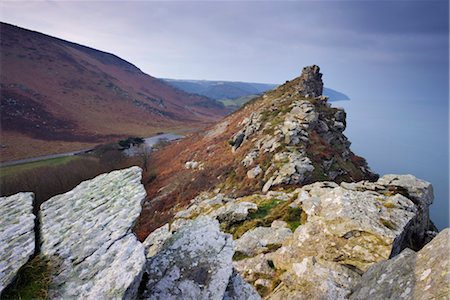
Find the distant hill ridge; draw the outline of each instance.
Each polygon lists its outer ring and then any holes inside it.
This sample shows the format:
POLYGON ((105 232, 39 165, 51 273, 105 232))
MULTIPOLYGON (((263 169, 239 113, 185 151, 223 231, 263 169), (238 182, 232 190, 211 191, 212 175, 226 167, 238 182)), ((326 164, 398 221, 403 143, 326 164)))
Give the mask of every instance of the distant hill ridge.
POLYGON ((71 42, 4 23, 0 23, 1 40, 0 45, 1 56, 0 60, 1 116, 2 138, 0 152, 3 161, 77 150, 131 135, 149 136, 157 132, 185 128, 201 127, 218 119, 229 112, 221 103, 203 96, 188 94, 181 90, 174 88, 166 82, 143 73, 139 68, 115 55, 71 42))
MULTIPOLYGON (((234 106, 238 107, 248 101, 265 92, 276 88, 278 84, 261 83, 230 81, 189 80, 174 79, 161 78, 171 85, 186 92, 205 96, 220 101, 227 106, 234 106)), ((329 101, 334 101, 351 100, 346 94, 330 88, 324 88, 323 94, 329 97, 329 101)))

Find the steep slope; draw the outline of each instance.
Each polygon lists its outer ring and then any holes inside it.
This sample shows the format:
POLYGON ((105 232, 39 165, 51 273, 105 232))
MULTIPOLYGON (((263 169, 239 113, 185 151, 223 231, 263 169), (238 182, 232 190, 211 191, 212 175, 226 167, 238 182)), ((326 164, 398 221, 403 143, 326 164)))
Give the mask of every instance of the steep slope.
POLYGON ((318 181, 332 180, 336 182, 355 181, 366 179, 374 180, 378 177, 370 171, 364 159, 355 155, 349 148, 350 143, 342 133, 346 127, 345 114, 343 110, 331 107, 326 97, 321 96, 323 91, 322 75, 317 66, 305 67, 301 76, 249 102, 237 111, 206 131, 194 134, 170 146, 154 155, 152 164, 158 167, 156 179, 146 186, 149 200, 144 204, 144 208, 135 230, 141 239, 145 238, 151 231, 168 221, 178 209, 186 205, 202 191, 214 191, 237 197, 270 190, 287 189, 318 181))
POLYGON ((202 127, 207 123, 217 120, 228 112, 223 106, 212 100, 198 95, 190 95, 144 73, 133 65, 114 55, 7 24, 0 23, 1 43, 1 74, 0 78, 1 96, 1 118, 2 138, 1 161, 85 148, 97 143, 132 135, 149 135, 162 130, 191 127, 202 127))

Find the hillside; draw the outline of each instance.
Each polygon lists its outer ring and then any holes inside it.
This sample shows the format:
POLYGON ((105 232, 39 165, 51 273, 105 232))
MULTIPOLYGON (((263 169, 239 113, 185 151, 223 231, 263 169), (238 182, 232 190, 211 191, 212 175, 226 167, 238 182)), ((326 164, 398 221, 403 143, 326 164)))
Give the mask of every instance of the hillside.
POLYGON ((5 161, 47 154, 77 150, 92 147, 93 145, 132 135, 148 136, 160 131, 202 127, 211 122, 217 120, 228 112, 222 105, 211 99, 197 95, 191 95, 174 88, 163 81, 145 74, 135 66, 115 55, 7 24, 0 23, 1 45, 0 77, 1 99, 1 125, 2 133, 0 153, 1 161, 5 161))
POLYGON ((184 206, 200 192, 216 190, 235 196, 243 196, 257 191, 282 188, 319 181, 330 180, 338 182, 368 179, 375 179, 376 175, 371 172, 364 159, 354 154, 349 148, 350 143, 343 133, 346 126, 346 113, 341 109, 333 108, 322 95, 323 85, 319 68, 315 66, 304 69, 302 75, 251 101, 210 129, 192 135, 153 155, 151 164, 158 168, 156 180, 146 186, 149 197, 148 203, 144 204, 143 212, 136 228, 139 237, 143 238, 157 226, 171 217, 177 211, 175 205, 184 206))

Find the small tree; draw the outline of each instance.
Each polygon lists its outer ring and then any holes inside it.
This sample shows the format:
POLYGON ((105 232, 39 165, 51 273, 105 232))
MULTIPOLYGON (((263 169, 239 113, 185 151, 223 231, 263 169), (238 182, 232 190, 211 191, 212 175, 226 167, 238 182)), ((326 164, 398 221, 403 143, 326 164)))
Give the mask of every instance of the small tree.
POLYGON ((139 159, 140 160, 142 169, 146 172, 148 171, 148 165, 149 157, 152 151, 152 147, 148 145, 145 143, 139 145, 139 149, 136 155, 139 159))

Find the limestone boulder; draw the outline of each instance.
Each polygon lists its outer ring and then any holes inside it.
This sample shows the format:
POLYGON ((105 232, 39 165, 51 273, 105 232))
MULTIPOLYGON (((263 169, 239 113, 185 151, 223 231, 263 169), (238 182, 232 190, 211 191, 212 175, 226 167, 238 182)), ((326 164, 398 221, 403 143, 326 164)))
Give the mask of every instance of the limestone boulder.
POLYGON ((409 249, 406 249, 393 259, 381 262, 371 267, 362 277, 360 283, 356 285, 350 299, 354 300, 359 299, 406 299, 448 299, 450 292, 450 259, 449 255, 450 235, 450 230, 447 228, 440 233, 429 243, 421 250, 417 253, 409 249))
POLYGON ((270 227, 257 227, 246 232, 236 241, 236 245, 235 250, 240 252, 248 256, 253 256, 259 253, 269 250, 270 245, 280 245, 286 240, 292 236, 292 231, 288 228, 280 227, 282 228, 270 227))
POLYGON ((301 261, 293 264, 293 268, 282 274, 282 282, 267 299, 302 299, 306 300, 315 299, 331 299, 335 300, 346 299, 353 286, 358 283, 360 279, 360 275, 352 270, 334 262, 319 260, 314 257, 306 257, 301 261))
POLYGON ((241 277, 239 273, 233 270, 233 272, 224 295, 223 300, 257 300, 261 299, 261 298, 254 288, 249 284, 241 277))
POLYGON ((392 196, 385 196, 369 191, 359 191, 349 190, 339 187, 321 189, 314 185, 306 195, 300 194, 302 198, 301 205, 308 218, 307 223, 297 228, 292 239, 277 251, 278 255, 274 260, 277 267, 287 269, 291 268, 293 263, 300 261, 309 256, 314 256, 320 259, 338 262, 342 264, 350 265, 362 271, 366 271, 370 265, 382 260, 389 258, 397 238, 402 235, 408 224, 416 215, 417 209, 413 202, 399 194, 392 196))
POLYGON ((51 260, 52 267, 51 282, 48 293, 49 298, 70 299, 74 298, 83 299, 131 299, 135 297, 141 280, 145 263, 144 246, 139 242, 131 231, 134 224, 141 211, 141 204, 147 194, 141 182, 141 170, 138 166, 98 176, 92 180, 84 181, 71 191, 54 197, 43 203, 39 214, 40 222, 40 233, 41 253, 51 260))
POLYGON ((145 299, 222 299, 229 284, 232 271, 233 241, 231 235, 222 233, 219 229, 219 223, 214 219, 207 217, 200 217, 181 228, 170 237, 164 244, 161 250, 147 261, 146 271, 148 278, 145 291, 141 298, 145 299))
POLYGON ((172 234, 170 230, 169 229, 169 224, 165 224, 165 225, 157 229, 148 235, 144 242, 143 243, 146 253, 146 257, 149 258, 155 255, 162 247, 164 243, 172 234))
POLYGON ((19 193, 8 197, 0 197, 0 288, 0 292, 9 284, 12 282, 18 271, 30 258, 34 254, 35 248, 35 227, 33 209, 34 193, 19 193))
POLYGON ((229 202, 219 208, 211 213, 210 215, 220 221, 219 222, 224 224, 229 225, 245 220, 250 212, 258 210, 257 204, 251 202, 247 202, 229 202))

